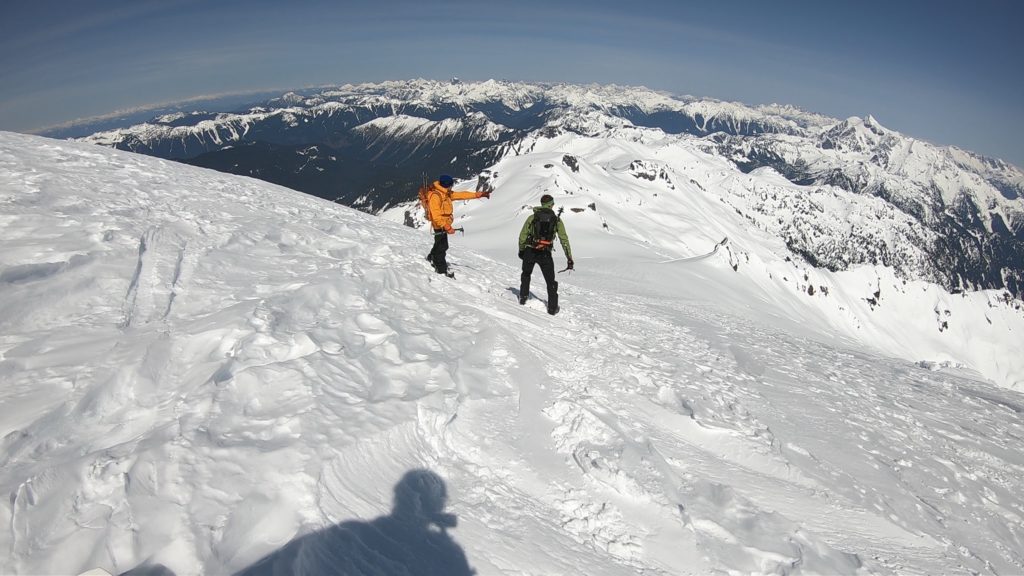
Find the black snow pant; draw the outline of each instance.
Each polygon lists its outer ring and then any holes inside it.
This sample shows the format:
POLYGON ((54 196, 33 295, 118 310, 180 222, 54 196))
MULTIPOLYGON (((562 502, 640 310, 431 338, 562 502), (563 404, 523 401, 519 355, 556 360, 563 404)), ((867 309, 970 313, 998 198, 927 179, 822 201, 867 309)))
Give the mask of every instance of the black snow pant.
POLYGON ((535 264, 539 265, 546 283, 548 299, 547 308, 550 315, 558 312, 558 284, 555 278, 555 268, 552 256, 551 250, 536 250, 532 248, 525 248, 523 258, 520 291, 520 303, 524 303, 528 297, 532 274, 535 264))
POLYGON ((449 247, 448 234, 444 229, 434 229, 434 241, 433 246, 430 252, 427 256, 427 260, 432 263, 436 272, 440 274, 446 274, 448 271, 448 265, 446 259, 446 253, 449 247))

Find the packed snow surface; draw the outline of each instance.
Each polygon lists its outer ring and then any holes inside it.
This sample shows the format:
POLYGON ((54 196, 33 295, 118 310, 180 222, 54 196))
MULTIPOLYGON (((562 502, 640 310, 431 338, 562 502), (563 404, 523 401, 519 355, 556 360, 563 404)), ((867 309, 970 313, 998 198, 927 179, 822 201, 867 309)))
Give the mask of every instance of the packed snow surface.
MULTIPOLYGON (((551 183, 527 165, 546 162, 544 147, 499 166, 494 197, 456 206, 467 234, 451 238, 455 281, 435 275, 424 260, 429 234, 271 185, 85 144, 0 133, 0 459, 1 573, 74 574, 96 566, 118 573, 137 568, 184 574, 362 573, 499 574, 911 574, 1024 572, 1024 398, 1011 384, 945 361, 913 362, 913 350, 882 351, 814 314, 827 311, 786 296, 770 253, 725 217, 733 209, 703 204, 701 219, 665 204, 638 225, 615 211, 566 212, 578 272, 559 274, 562 312, 550 317, 537 297, 520 307, 515 240, 527 206, 551 183), (722 228, 737 237, 712 255, 722 228), (675 221, 674 240, 658 225, 675 221)), ((611 169, 591 154, 579 171, 611 169)), ((578 196, 559 188, 557 202, 568 206, 578 196)), ((538 271, 533 293, 544 294, 538 271)))

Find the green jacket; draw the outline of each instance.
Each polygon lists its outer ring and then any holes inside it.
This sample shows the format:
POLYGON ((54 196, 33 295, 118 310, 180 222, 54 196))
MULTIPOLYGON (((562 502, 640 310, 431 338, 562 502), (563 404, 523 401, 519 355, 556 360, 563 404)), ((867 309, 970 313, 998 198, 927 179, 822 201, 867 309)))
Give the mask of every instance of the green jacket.
MULTIPOLYGON (((533 208, 534 214, 529 215, 522 228, 519 236, 518 249, 523 251, 527 246, 527 240, 532 227, 534 217, 537 211, 546 208, 552 208, 553 203, 549 203, 533 208)), ((567 234, 562 219, 559 217, 556 227, 556 233, 567 259, 572 259, 571 249, 567 234)))

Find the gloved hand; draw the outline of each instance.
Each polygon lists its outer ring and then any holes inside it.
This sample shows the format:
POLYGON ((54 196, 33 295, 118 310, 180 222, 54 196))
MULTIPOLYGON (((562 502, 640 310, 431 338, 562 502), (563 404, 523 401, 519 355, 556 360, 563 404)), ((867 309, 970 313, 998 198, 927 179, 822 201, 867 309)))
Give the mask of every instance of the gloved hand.
POLYGON ((572 258, 568 258, 567 267, 568 270, 573 270, 574 268, 574 262, 572 258))
POLYGON ((487 191, 489 192, 481 192, 479 193, 479 197, 487 198, 489 199, 491 195, 491 192, 487 191))
POLYGON ((447 233, 447 234, 451 235, 455 234, 456 230, 452 227, 450 225, 446 227, 445 230, 447 233))
POLYGON ((524 249, 520 249, 518 252, 518 258, 522 260, 524 256, 524 249))

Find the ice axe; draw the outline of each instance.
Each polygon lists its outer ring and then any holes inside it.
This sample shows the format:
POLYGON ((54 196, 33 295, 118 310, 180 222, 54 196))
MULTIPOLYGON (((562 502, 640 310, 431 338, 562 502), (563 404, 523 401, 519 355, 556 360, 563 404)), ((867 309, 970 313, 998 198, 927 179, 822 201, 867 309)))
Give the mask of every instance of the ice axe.
MULTIPOLYGON (((435 237, 436 236, 446 235, 448 233, 443 229, 440 230, 434 232, 435 237)), ((454 231, 456 231, 460 232, 463 236, 465 232, 463 227, 459 227, 457 228, 453 228, 454 231)))

